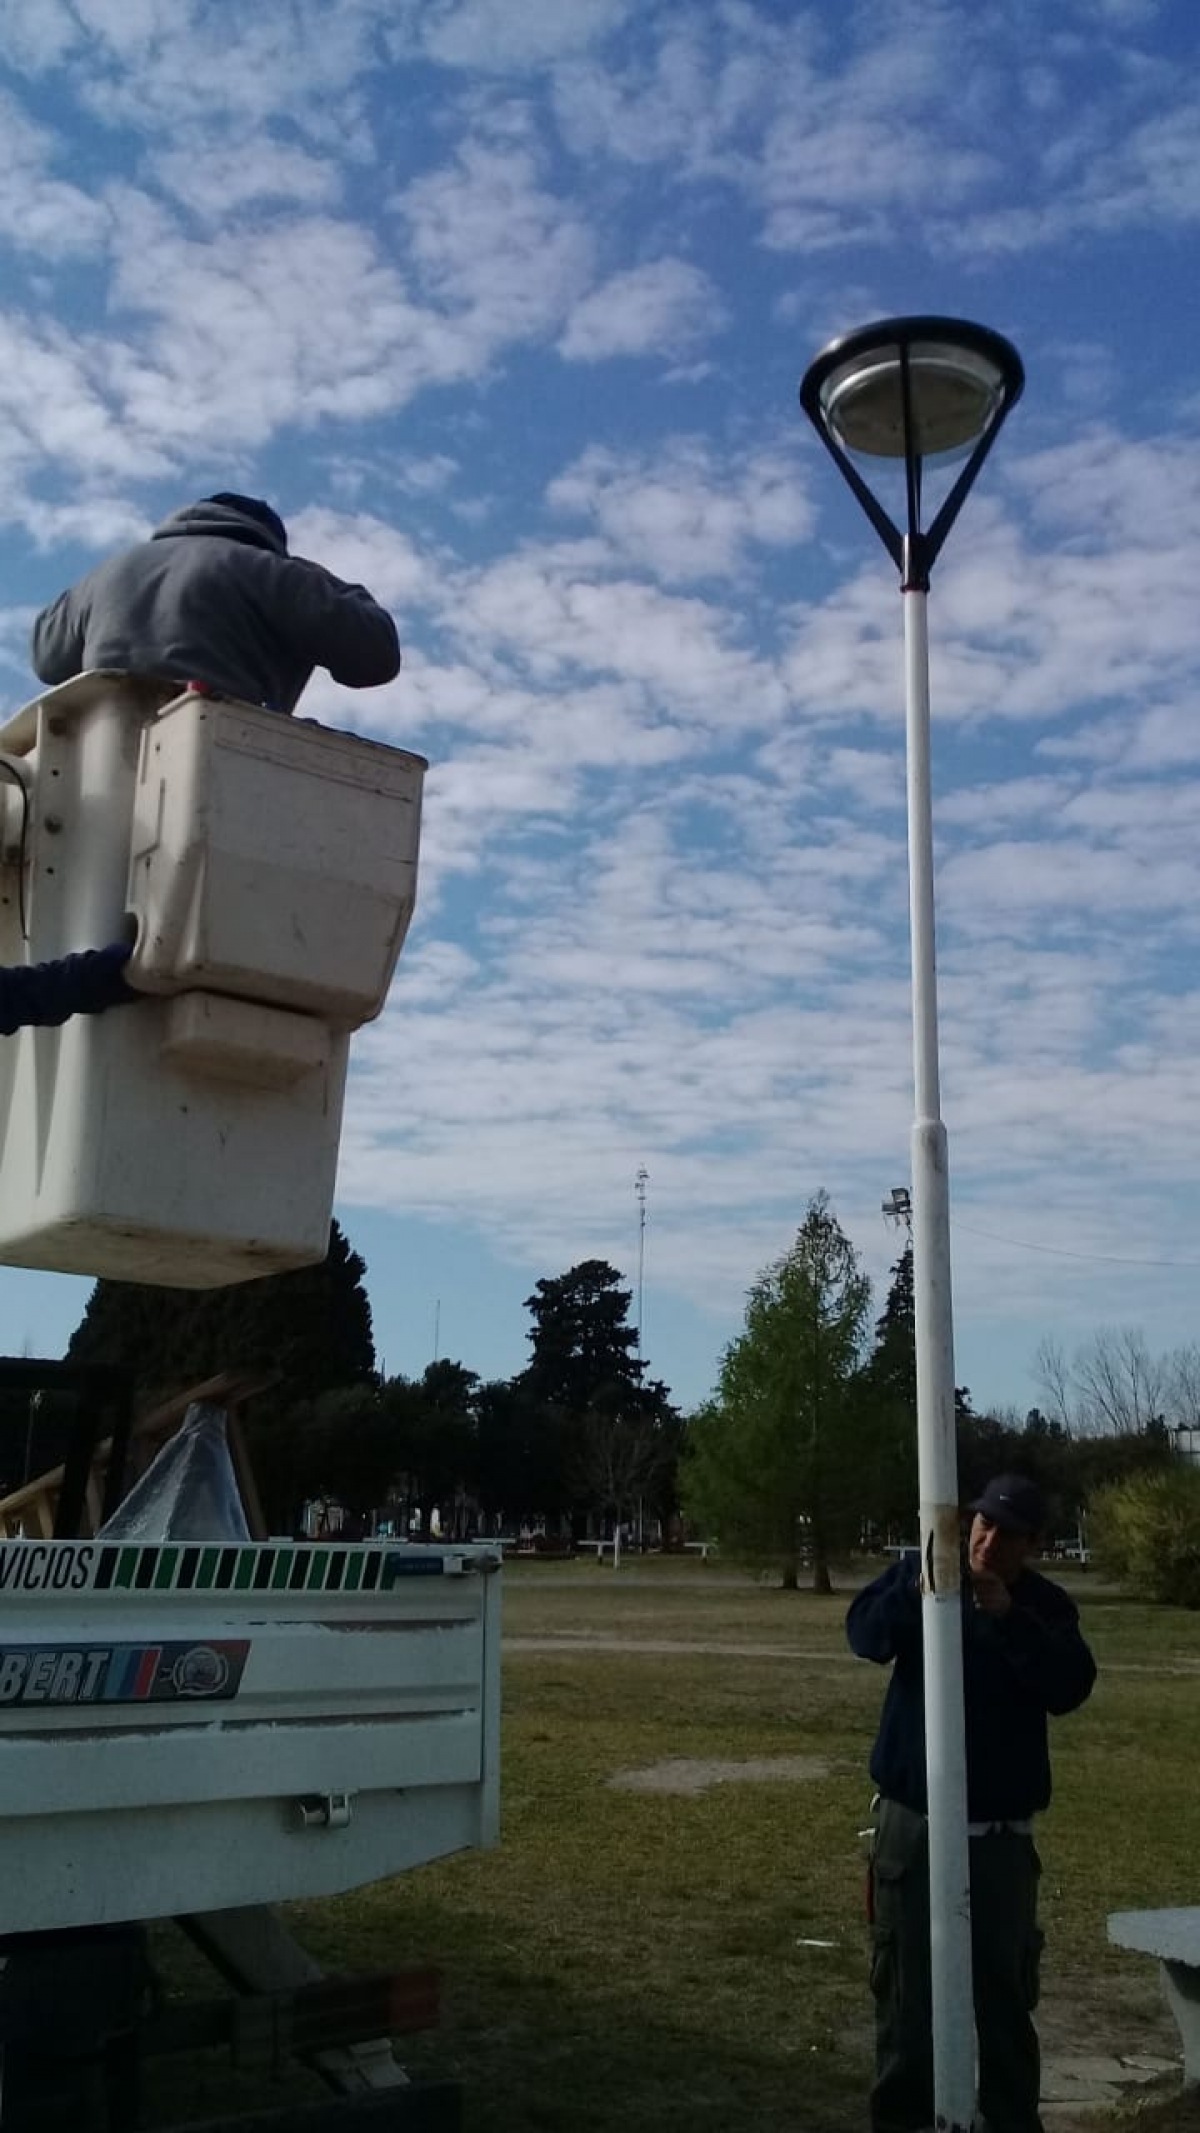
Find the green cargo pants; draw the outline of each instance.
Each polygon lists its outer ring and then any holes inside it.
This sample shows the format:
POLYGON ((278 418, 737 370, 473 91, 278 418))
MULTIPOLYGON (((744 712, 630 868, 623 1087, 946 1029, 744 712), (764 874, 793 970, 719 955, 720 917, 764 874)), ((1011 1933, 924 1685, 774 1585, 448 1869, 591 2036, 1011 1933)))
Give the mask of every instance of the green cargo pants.
MULTIPOLYGON (((1039 2115, 1040 2049, 1031 2012, 1037 2005, 1042 1937, 1037 1925, 1038 1856, 1032 1837, 1003 1829, 970 1839, 972 1944, 980 2116, 989 2133, 1043 2133, 1039 2115)), ((928 1856, 926 1819, 887 1799, 881 1802, 873 1865, 874 1905, 872 1984, 876 2013, 876 2077, 870 2104, 872 2133, 916 2133, 934 2124, 930 1986, 928 1856)))

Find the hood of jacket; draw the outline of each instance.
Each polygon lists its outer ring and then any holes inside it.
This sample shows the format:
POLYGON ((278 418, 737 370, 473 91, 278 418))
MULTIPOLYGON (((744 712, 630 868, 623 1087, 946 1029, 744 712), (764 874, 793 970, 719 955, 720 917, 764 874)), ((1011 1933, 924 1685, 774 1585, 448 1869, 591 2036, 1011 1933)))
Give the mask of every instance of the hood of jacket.
POLYGON ((280 555, 287 555, 287 549, 271 529, 260 521, 229 506, 209 501, 204 501, 178 509, 153 530, 152 539, 159 539, 187 535, 198 535, 224 538, 263 548, 280 555))

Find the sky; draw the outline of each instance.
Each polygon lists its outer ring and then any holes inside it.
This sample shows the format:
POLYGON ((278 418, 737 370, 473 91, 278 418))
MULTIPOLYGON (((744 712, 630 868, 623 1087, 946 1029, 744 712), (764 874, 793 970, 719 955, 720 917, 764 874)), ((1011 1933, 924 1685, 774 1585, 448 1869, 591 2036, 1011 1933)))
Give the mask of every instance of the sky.
MULTIPOLYGON (((786 6, 729 0, 103 0, 0 0, 0 710, 32 696, 27 629, 44 601, 174 508, 217 489, 270 496, 299 551, 368 586, 396 615, 406 662, 395 684, 354 695, 317 676, 301 711, 429 757, 418 908, 385 1015, 355 1041, 337 1213, 367 1262, 378 1349, 388 1371, 418 1372, 436 1351, 493 1377, 523 1365, 532 1283, 601 1256, 638 1284, 637 1170, 645 1166, 643 1354, 685 1405, 707 1393, 756 1273, 789 1246, 812 1193, 825 1187, 883 1297, 898 1244, 879 1207, 908 1178, 911 1099, 901 624, 896 571, 797 407, 799 377, 829 338, 876 318, 927 311, 982 321, 1017 343, 1029 382, 936 567, 930 606, 943 1093, 950 1148, 958 1380, 982 1403, 1031 1403, 1037 1343, 1135 1324, 1158 1349, 1195 1337, 1200 769, 1199 15, 1190 0, 868 0, 786 6)), ((86 1281, 0 1269, 0 1348, 56 1355, 83 1311, 86 1281)))

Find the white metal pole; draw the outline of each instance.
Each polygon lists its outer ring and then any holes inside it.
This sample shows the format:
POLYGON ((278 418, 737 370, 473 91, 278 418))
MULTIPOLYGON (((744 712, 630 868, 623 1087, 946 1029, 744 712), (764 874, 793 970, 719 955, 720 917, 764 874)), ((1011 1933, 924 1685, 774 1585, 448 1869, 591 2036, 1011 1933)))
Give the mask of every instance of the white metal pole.
POLYGON ((961 1583, 955 1419, 947 1139, 940 1112, 933 866, 928 649, 926 588, 912 584, 911 555, 906 542, 904 602, 905 632, 908 820, 915 1104, 912 1134, 913 1238, 931 1935, 932 2014, 936 2123, 946 2133, 969 2133, 974 2122, 975 2063, 962 1657, 961 1583))
MULTIPOLYGON (((126 905, 131 823, 142 714, 140 695, 119 680, 97 689, 95 699, 78 713, 75 731, 75 812, 71 848, 63 863, 63 942, 47 951, 52 955, 80 949, 99 948, 122 939, 126 905)), ((54 802, 46 784, 39 784, 39 800, 44 817, 54 815, 54 802)))

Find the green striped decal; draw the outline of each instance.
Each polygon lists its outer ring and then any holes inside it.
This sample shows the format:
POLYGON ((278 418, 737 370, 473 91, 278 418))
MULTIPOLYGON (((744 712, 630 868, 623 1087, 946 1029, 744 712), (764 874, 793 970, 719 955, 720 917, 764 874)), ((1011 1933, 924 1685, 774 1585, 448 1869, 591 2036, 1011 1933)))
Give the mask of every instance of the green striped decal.
MULTIPOLYGON (((222 1592, 244 1596, 255 1594, 385 1592, 415 1576, 441 1576, 446 1560, 440 1549, 408 1548, 391 1543, 342 1546, 300 1543, 235 1545, 171 1543, 141 1546, 84 1542, 47 1544, 46 1554, 71 1551, 75 1568, 69 1580, 45 1574, 14 1580, 14 1590, 55 1592, 65 1598, 82 1589, 130 1592, 222 1592)), ((29 1543, 15 1542, 0 1548, 27 1549, 29 1543)))

